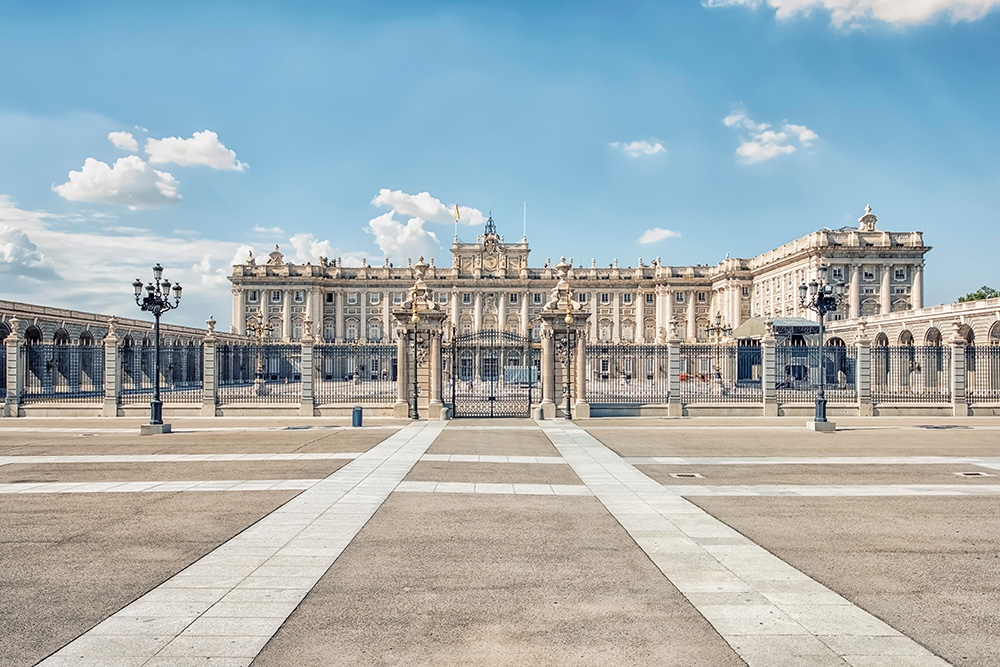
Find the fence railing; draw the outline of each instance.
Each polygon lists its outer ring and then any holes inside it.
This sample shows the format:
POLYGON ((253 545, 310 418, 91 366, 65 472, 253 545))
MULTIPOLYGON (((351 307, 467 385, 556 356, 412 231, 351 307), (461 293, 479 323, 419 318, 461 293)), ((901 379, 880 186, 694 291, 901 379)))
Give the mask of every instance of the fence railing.
POLYGON ((966 378, 967 399, 970 404, 1000 402, 1000 345, 989 345, 991 346, 966 347, 966 378))
POLYGON ((586 349, 587 400, 592 403, 627 404, 667 404, 670 394, 669 359, 669 347, 661 345, 590 345, 586 349))
POLYGON ((24 403, 60 402, 79 403, 100 403, 104 396, 104 349, 100 346, 85 346, 49 343, 33 343, 20 346, 24 361, 24 379, 22 397, 24 403))
POLYGON ((777 346, 775 350, 775 391, 777 403, 810 403, 815 401, 822 378, 826 400, 830 403, 857 403, 857 352, 855 347, 835 346, 824 346, 821 360, 818 346, 777 346))
MULTIPOLYGON (((160 345, 160 398, 163 403, 201 403, 203 396, 203 345, 160 345)), ((155 347, 150 345, 124 346, 119 349, 122 367, 122 377, 119 401, 122 405, 149 403, 153 397, 155 347)))
POLYGON ((719 403, 760 404, 763 400, 761 383, 762 371, 762 361, 761 348, 757 346, 723 345, 684 345, 680 347, 680 399, 682 404, 719 403))
POLYGON ((7 354, 6 347, 1 340, 0 343, 0 398, 6 399, 7 379, 7 354))
POLYGON ((315 405, 334 404, 383 404, 395 402, 397 393, 396 385, 397 375, 397 349, 395 345, 367 344, 325 345, 315 345, 313 350, 314 378, 313 396, 315 405))
POLYGON ((940 346, 876 346, 871 348, 872 381, 871 386, 873 404, 890 403, 948 403, 951 399, 951 348, 940 346))
POLYGON ((218 372, 217 403, 221 405, 230 404, 275 404, 300 403, 302 398, 301 346, 293 344, 266 344, 262 345, 222 345, 217 348, 216 361, 218 372))

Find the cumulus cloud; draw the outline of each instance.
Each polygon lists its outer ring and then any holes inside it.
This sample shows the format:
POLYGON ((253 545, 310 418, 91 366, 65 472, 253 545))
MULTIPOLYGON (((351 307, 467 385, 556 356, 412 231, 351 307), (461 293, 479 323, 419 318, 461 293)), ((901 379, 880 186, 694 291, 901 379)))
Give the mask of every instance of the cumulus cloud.
POLYGON ((643 244, 650 244, 659 242, 669 238, 676 238, 682 236, 679 232, 671 230, 655 227, 647 230, 642 234, 638 240, 638 243, 643 244))
POLYGON ((370 220, 366 231, 374 235, 375 241, 385 257, 397 262, 409 259, 415 260, 420 256, 427 258, 433 257, 440 248, 440 243, 436 235, 432 232, 424 229, 425 220, 416 216, 404 223, 394 219, 394 212, 390 212, 370 220))
MULTIPOLYGON (((441 224, 454 224, 455 204, 446 205, 426 191, 412 195, 399 190, 391 190, 383 187, 371 202, 374 206, 388 206, 401 215, 419 218, 424 221, 441 224)), ((486 217, 479 209, 459 205, 460 224, 472 226, 483 226, 486 221, 486 217)))
POLYGON ((0 223, 0 275, 46 279, 55 278, 56 274, 51 261, 41 253, 25 232, 15 227, 0 223))
POLYGON ((170 137, 162 139, 148 139, 144 151, 150 156, 149 161, 154 164, 173 163, 181 166, 202 165, 221 170, 245 171, 249 165, 236 159, 236 153, 225 146, 219 140, 217 133, 209 130, 195 132, 191 138, 170 137))
POLYGON ((67 200, 125 205, 134 210, 152 208, 179 201, 181 197, 178 191, 179 182, 169 173, 155 170, 136 155, 118 158, 113 167, 93 158, 87 158, 81 170, 69 172, 69 180, 65 183, 51 188, 60 196, 67 200))
POLYGON ((117 147, 123 150, 134 152, 138 150, 138 142, 131 133, 122 131, 120 132, 110 132, 107 138, 117 147))
POLYGON ((651 143, 645 140, 640 141, 624 142, 610 142, 610 146, 617 149, 619 148, 627 155, 634 158, 639 157, 644 155, 648 156, 666 152, 665 147, 659 142, 651 143))
POLYGON ((808 148, 818 137, 817 133, 805 126, 783 122, 777 131, 768 123, 757 123, 750 118, 744 110, 737 110, 722 119, 725 126, 743 130, 740 144, 736 150, 736 155, 745 163, 750 164, 765 161, 781 155, 794 153, 799 148, 808 148))
POLYGON ((774 9, 779 20, 788 20, 800 14, 806 15, 817 9, 829 12, 831 23, 834 27, 858 27, 872 21, 880 22, 900 27, 934 22, 944 17, 953 23, 978 20, 1000 5, 1000 0, 702 0, 702 5, 709 8, 743 6, 755 9, 763 5, 774 9))

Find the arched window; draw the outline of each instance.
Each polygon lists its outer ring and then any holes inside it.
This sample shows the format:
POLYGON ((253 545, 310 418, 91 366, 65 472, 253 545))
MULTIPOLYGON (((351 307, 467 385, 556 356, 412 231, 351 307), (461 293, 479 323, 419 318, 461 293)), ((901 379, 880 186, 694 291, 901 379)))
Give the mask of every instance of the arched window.
POLYGON ((70 337, 67 331, 63 328, 59 328, 54 332, 53 337, 53 341, 55 344, 66 345, 70 344, 70 337))
POLYGON ((924 344, 927 346, 941 346, 942 342, 942 336, 939 330, 935 327, 931 327, 926 332, 924 338, 924 344))
POLYGON ((904 330, 900 332, 898 339, 898 344, 901 346, 913 346, 913 337, 912 333, 908 330, 904 330))
POLYGON ((32 325, 25 330, 24 339, 26 344, 34 344, 41 343, 42 339, 42 334, 38 326, 32 325))

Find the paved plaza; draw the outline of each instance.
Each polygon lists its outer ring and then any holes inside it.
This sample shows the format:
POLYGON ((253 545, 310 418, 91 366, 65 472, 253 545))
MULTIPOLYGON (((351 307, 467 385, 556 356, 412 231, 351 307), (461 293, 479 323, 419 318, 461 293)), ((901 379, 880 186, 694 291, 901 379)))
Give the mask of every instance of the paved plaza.
POLYGON ((186 666, 191 665, 649 665, 860 666, 1000 665, 1000 419, 879 418, 839 420, 836 433, 814 433, 794 419, 666 419, 379 421, 354 429, 344 419, 172 419, 174 434, 140 438, 137 420, 0 420, 0 665, 186 666))

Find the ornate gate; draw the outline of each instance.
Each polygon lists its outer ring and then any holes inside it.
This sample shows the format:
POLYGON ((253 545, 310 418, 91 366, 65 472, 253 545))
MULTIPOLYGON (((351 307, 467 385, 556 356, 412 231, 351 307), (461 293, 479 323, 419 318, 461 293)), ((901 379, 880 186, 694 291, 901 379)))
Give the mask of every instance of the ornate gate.
POLYGON ((529 417, 533 397, 539 397, 540 360, 530 338, 509 332, 490 329, 474 333, 453 336, 451 343, 450 368, 446 369, 446 382, 450 382, 452 408, 454 417, 529 417))

